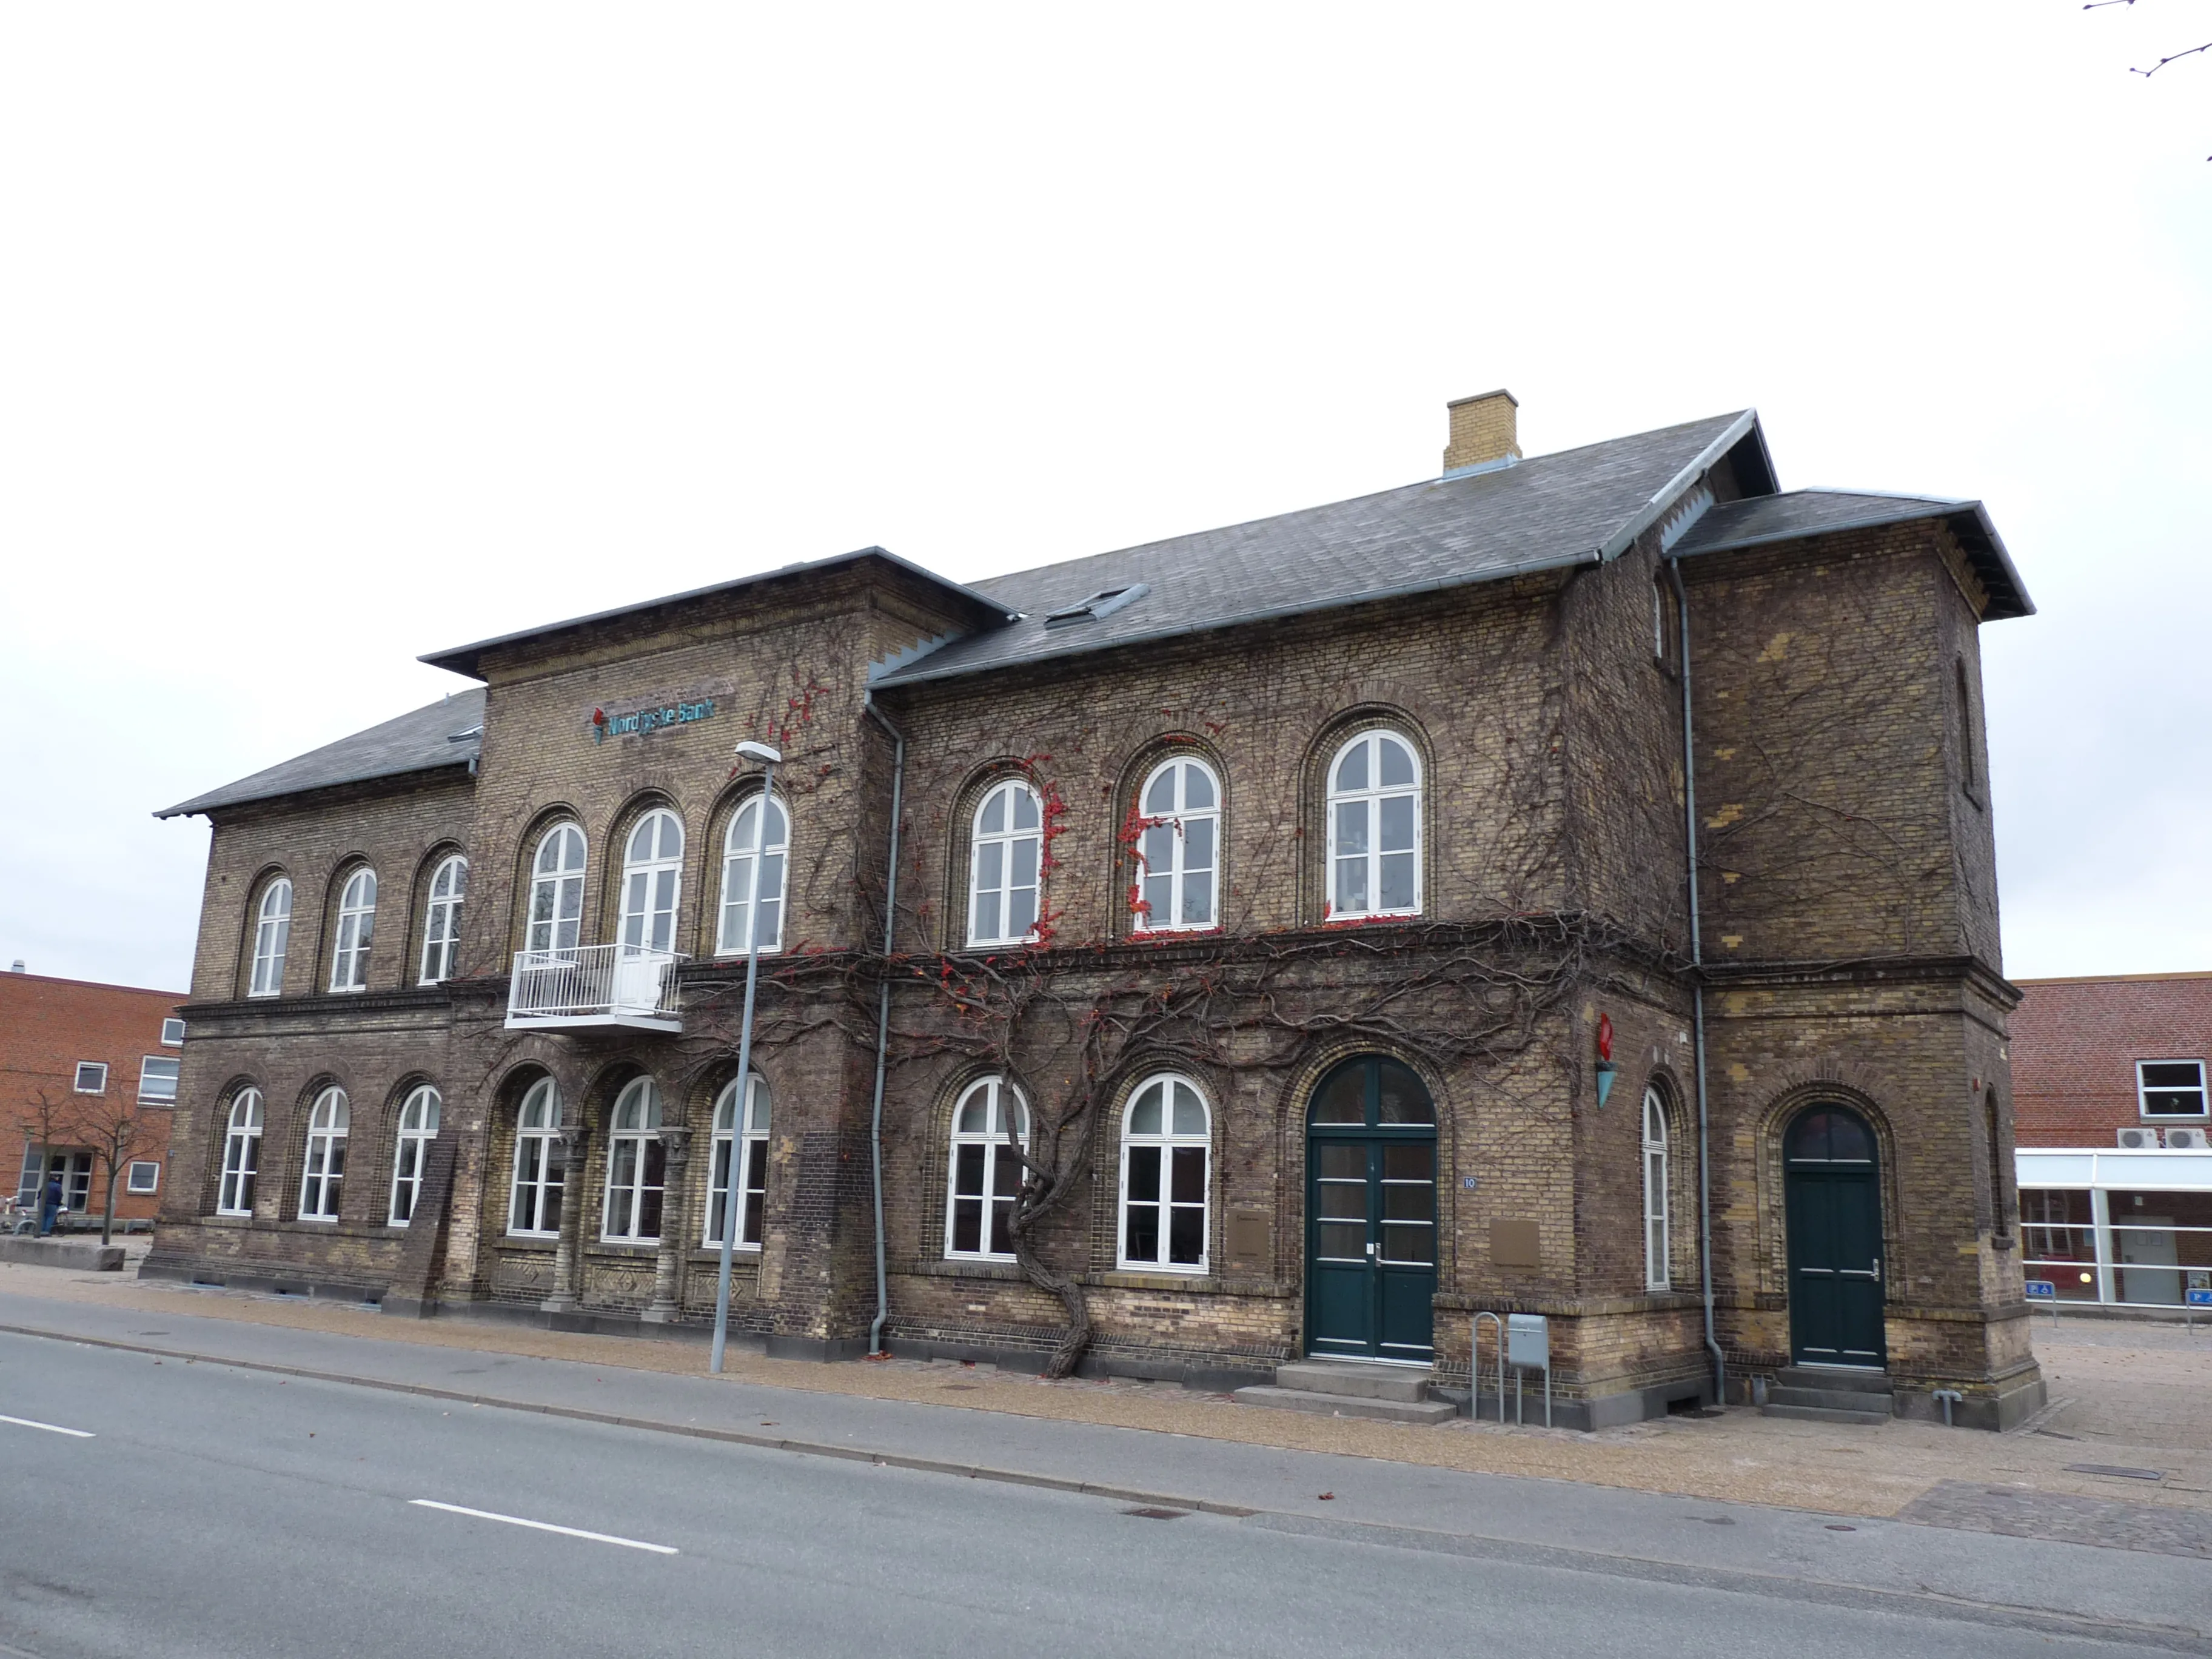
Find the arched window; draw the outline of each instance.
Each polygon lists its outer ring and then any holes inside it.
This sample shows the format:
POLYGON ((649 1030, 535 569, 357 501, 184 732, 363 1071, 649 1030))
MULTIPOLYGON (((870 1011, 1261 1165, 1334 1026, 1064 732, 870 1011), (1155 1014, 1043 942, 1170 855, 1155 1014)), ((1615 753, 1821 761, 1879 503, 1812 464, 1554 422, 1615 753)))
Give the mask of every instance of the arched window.
POLYGON ((1121 1266, 1131 1269, 1165 1268, 1203 1273, 1207 1264, 1210 1121, 1205 1099, 1189 1079, 1167 1075, 1148 1080, 1134 1093, 1126 1111, 1122 1139, 1121 1266))
POLYGON ((951 1257, 1011 1259, 1014 1254, 1009 1230, 1012 1210, 1024 1176, 1021 1158, 1006 1142, 1009 1124, 1024 1148, 1027 1141, 1026 1107, 1020 1092, 1010 1082, 994 1076, 975 1082, 962 1096, 954 1113, 951 1142, 946 1253, 951 1257))
POLYGON ((465 857, 453 855, 439 863, 430 885, 420 979, 422 985, 437 984, 452 976, 454 969, 468 866, 465 857))
POLYGON ((270 883, 264 891, 258 908, 248 994, 253 997, 273 997, 281 995, 292 904, 292 884, 289 879, 280 878, 270 883))
MULTIPOLYGON (((736 1137, 739 1188, 738 1224, 732 1248, 755 1249, 762 1244, 770 1100, 765 1084, 757 1074, 750 1077, 743 1132, 736 1137)), ((720 1247, 727 1206, 733 1141, 732 1130, 739 1084, 733 1079, 719 1094, 714 1109, 710 1188, 704 1235, 706 1245, 720 1247)))
POLYGON ((532 952, 572 951, 579 943, 587 845, 581 830, 572 823, 556 825, 541 839, 533 860, 530 909, 526 948, 532 952))
POLYGON ((373 939, 377 896, 377 880, 373 870, 360 868, 347 879, 341 896, 330 988, 333 992, 356 992, 366 988, 370 950, 373 939))
POLYGON ((394 1226, 408 1225, 420 1197, 424 1159, 429 1145, 439 1131, 441 1101, 437 1089, 425 1084, 410 1091, 403 1105, 397 1132, 389 1221, 394 1226))
POLYGON ((684 834, 673 812, 657 809, 642 818, 629 834, 624 853, 623 898, 619 938, 625 956, 648 951, 663 952, 673 950, 684 834))
POLYGON ((1213 772, 1200 760, 1186 757, 1168 760, 1152 771, 1140 794, 1138 853, 1140 866, 1135 927, 1146 932, 1209 928, 1218 925, 1220 791, 1213 772))
POLYGON ((1647 1086, 1643 1103, 1643 1165, 1646 1288, 1662 1291, 1670 1288, 1669 1260, 1668 1142, 1664 1099, 1657 1086, 1647 1086))
POLYGON ((1387 731, 1370 731, 1345 744, 1331 763, 1328 799, 1329 866, 1328 915, 1330 919, 1418 915, 1421 908, 1420 834, 1421 798, 1419 763, 1409 743, 1387 731))
POLYGON ((258 1157, 264 1121, 264 1102, 260 1091, 247 1087, 236 1096, 228 1115, 216 1209, 219 1214, 245 1216, 252 1212, 258 1157))
POLYGON ((974 817, 968 940, 970 946, 1024 943, 1033 935, 1039 915, 1039 882, 1042 850, 1042 810, 1037 794, 1024 781, 1011 779, 990 788, 974 817))
POLYGON ((659 1239, 664 1194, 665 1151, 659 1133, 661 1127, 661 1102, 657 1087, 649 1078, 639 1077, 628 1084, 618 1097, 611 1116, 603 1233, 606 1242, 652 1243, 659 1239))
POLYGON ((556 1085, 550 1076, 538 1079, 526 1093, 519 1109, 514 1176, 508 1223, 509 1233, 536 1237, 557 1236, 560 1226, 564 1173, 557 1143, 563 1107, 556 1085))
POLYGON ((762 842, 763 797, 756 795, 734 815, 726 832, 722 894, 716 949, 722 955, 743 953, 749 948, 748 908, 752 892, 752 866, 757 843, 760 851, 758 948, 763 952, 778 950, 786 887, 788 841, 788 817, 781 802, 766 799, 765 840, 762 842))
POLYGON ((333 1087, 324 1090, 315 1100, 309 1121, 299 1214, 302 1220, 335 1220, 338 1217, 349 1121, 348 1099, 342 1090, 333 1087))

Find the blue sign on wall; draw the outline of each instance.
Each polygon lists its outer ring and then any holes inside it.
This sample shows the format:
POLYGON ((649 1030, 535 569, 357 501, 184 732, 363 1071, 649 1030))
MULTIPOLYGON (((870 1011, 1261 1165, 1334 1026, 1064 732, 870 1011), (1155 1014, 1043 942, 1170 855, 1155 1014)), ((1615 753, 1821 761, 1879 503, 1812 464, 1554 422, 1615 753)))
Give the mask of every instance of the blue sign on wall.
POLYGON ((2212 1289, 2203 1289, 2191 1288, 2186 1291, 2187 1305, 2193 1307, 2203 1307, 2212 1308, 2212 1289))
POLYGON ((2029 1299, 2055 1299, 2057 1293, 2055 1282, 2046 1279, 2031 1279, 2025 1280, 2025 1293, 2029 1299))

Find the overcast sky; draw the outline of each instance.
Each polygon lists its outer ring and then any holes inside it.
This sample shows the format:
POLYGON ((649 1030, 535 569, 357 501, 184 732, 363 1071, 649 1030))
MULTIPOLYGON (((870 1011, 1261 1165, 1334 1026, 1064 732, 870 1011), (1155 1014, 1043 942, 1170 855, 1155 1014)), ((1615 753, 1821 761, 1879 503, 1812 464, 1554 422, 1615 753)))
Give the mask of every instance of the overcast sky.
POLYGON ((2212 586, 2212 57, 2137 77, 2128 68, 2212 35, 2203 0, 1966 3, 1248 6, 231 6, 20 4, 0 10, 0 956, 41 973, 182 988, 191 955, 208 830, 152 811, 435 698, 462 683, 414 661, 434 647, 872 543, 966 579, 1395 486, 1436 472, 1449 397, 1510 386, 1530 453, 1756 404, 1784 481, 1981 497, 2042 611, 1984 636, 2007 969, 2018 975, 2212 968, 2207 623, 2212 586))

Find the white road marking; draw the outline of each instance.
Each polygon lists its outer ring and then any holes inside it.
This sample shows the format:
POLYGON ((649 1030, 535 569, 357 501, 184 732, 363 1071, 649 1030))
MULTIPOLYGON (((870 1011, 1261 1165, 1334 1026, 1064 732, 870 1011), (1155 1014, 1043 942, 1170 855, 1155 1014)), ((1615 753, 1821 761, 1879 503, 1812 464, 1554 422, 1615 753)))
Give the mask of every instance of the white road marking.
POLYGON ((502 1522, 562 1535, 672 1556, 681 1553, 674 1547, 430 1500, 419 1498, 409 1501, 414 1505, 472 1517, 502 1522))
POLYGON ((0 1415, 0 1422, 55 1433, 73 1437, 88 1438, 96 1437, 93 1432, 10 1416, 0 1415))

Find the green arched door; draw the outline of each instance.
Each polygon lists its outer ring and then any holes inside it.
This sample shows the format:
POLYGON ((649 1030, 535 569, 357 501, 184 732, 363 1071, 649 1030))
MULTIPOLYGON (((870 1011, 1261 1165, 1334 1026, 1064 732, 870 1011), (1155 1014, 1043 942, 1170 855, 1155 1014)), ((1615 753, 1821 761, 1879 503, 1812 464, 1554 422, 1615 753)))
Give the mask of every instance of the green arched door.
POLYGON ((1839 1105, 1824 1104, 1813 1107, 1793 1121, 1785 1137, 1785 1194, 1793 1359, 1801 1364, 1885 1369, 1883 1238, 1876 1146, 1870 1128, 1861 1116, 1839 1105))
POLYGON ((1340 1064, 1324 1077, 1310 1103, 1308 1152, 1307 1345, 1310 1355, 1428 1362, 1433 1358, 1432 1301, 1436 1288, 1436 1113, 1430 1094, 1412 1069, 1384 1056, 1364 1056, 1340 1064))

